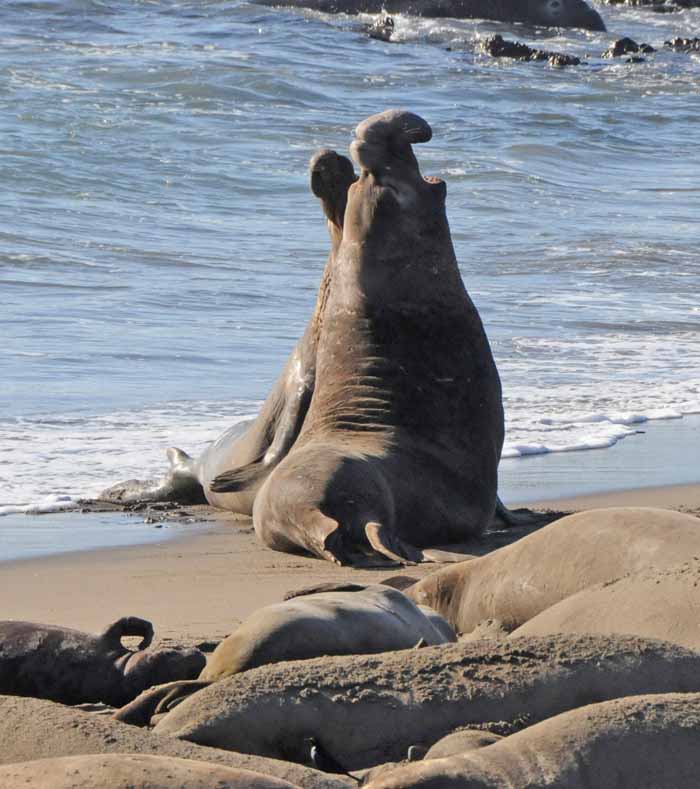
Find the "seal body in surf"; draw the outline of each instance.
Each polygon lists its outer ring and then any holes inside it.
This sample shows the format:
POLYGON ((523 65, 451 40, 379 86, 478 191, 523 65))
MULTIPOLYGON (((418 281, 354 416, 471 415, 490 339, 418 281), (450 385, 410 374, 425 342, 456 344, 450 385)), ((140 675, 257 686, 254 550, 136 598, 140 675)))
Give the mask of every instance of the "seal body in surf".
POLYGON ((517 22, 536 26, 578 28, 605 32, 605 25, 599 13, 582 0, 256 0, 265 5, 306 8, 326 13, 365 14, 401 14, 424 17, 469 19, 474 18, 489 19, 506 23, 517 22))

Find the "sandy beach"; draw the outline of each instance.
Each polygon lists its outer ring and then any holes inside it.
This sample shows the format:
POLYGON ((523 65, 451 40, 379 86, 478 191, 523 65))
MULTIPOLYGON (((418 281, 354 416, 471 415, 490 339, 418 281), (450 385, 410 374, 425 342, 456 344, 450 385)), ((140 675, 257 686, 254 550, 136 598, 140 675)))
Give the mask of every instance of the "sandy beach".
MULTIPOLYGON (((312 584, 352 579, 359 582, 376 581, 398 574, 419 578, 439 567, 435 563, 403 568, 352 569, 338 567, 324 561, 274 552, 258 543, 249 521, 232 519, 228 513, 203 510, 213 519, 187 531, 186 535, 155 544, 69 553, 42 558, 0 564, 3 592, 3 618, 31 620, 97 631, 123 615, 136 615, 153 621, 159 639, 179 643, 217 642, 255 609, 281 600, 285 592, 312 584)), ((700 483, 529 502, 527 506, 538 511, 568 512, 610 506, 653 506, 679 510, 700 516, 700 483)), ((477 556, 527 534, 530 528, 496 530, 464 548, 477 556)), ((74 514, 74 518, 91 518, 91 514, 74 514)))

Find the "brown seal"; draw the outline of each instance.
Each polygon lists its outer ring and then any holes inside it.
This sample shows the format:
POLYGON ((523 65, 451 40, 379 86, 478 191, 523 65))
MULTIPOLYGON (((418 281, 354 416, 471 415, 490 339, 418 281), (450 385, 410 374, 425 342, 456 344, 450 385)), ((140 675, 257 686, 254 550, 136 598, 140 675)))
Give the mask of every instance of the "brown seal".
POLYGON ((307 759, 304 740, 313 736, 345 769, 354 770, 404 758, 408 747, 418 742, 433 742, 459 727, 518 721, 534 723, 573 708, 613 698, 644 693, 700 692, 700 654, 682 647, 655 640, 629 636, 557 635, 545 637, 526 637, 504 641, 465 642, 365 656, 335 656, 267 665, 222 679, 184 700, 157 723, 155 733, 183 738, 199 744, 296 761, 307 759))
POLYGON ((627 573, 635 573, 653 566, 659 569, 671 567, 700 552, 700 519, 690 515, 668 510, 640 507, 616 507, 584 511, 560 519, 518 541, 482 557, 441 569, 427 576, 404 592, 419 604, 429 606, 440 613, 458 633, 469 634, 482 623, 480 630, 509 632, 567 597, 596 584, 609 582, 627 573))
POLYGON ((418 645, 434 645, 456 642, 456 636, 447 623, 432 610, 418 606, 401 592, 383 585, 357 585, 339 584, 334 588, 329 583, 325 591, 310 594, 306 589, 291 595, 283 602, 263 607, 251 615, 217 646, 196 681, 175 682, 146 691, 115 714, 116 719, 135 725, 145 725, 153 716, 169 710, 187 696, 218 680, 260 666, 284 661, 301 660, 327 655, 371 654, 412 648, 418 645))
POLYGON ((268 789, 298 789, 294 784, 252 771, 199 761, 168 756, 137 754, 91 754, 37 760, 0 766, 0 784, 6 789, 18 789, 22 787, 50 787, 54 789, 76 789, 83 786, 92 789, 133 789, 140 787, 151 789, 171 789, 176 786, 182 789, 268 789))
POLYGON ((617 787, 621 789, 668 789, 697 786, 700 742, 700 693, 664 693, 619 698, 568 711, 525 729, 479 750, 439 759, 431 759, 385 771, 364 785, 369 789, 414 789, 432 787, 449 787, 453 789, 474 789, 478 787, 547 787, 551 789, 591 789, 599 787, 617 787))
MULTIPOLYGON (((255 499, 253 514, 257 535, 271 548, 292 552, 304 551, 343 564, 357 563, 369 552, 400 561, 420 561, 428 558, 420 548, 458 542, 479 534, 491 520, 496 506, 497 470, 503 439, 503 415, 499 377, 482 323, 460 277, 445 212, 446 185, 437 178, 423 178, 410 145, 431 139, 431 127, 415 114, 391 109, 359 124, 350 152, 361 168, 360 179, 349 188, 342 240, 335 256, 332 282, 317 343, 315 387, 301 430, 288 454, 267 479, 255 499)), ((214 491, 227 491, 228 475, 221 475, 211 486, 214 491)))
POLYGON ((197 677, 207 660, 197 648, 180 649, 170 648, 147 649, 153 637, 151 622, 135 617, 123 617, 98 635, 62 627, 22 621, 0 621, 0 693, 36 697, 71 704, 103 702, 112 706, 122 706, 151 685, 197 677), (121 638, 139 635, 143 639, 135 652, 122 645, 121 638))

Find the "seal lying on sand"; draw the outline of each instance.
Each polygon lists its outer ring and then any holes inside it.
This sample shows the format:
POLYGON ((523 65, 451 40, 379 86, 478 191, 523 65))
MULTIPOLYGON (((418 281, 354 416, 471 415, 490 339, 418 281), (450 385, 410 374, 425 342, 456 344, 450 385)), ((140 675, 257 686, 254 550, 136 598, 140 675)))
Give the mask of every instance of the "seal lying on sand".
POLYGON ((593 701, 641 693, 700 691, 700 654, 675 645, 633 637, 579 636, 558 635, 542 638, 531 637, 498 642, 484 641, 453 644, 367 656, 328 657, 269 665, 224 679, 190 696, 158 722, 154 732, 180 737, 200 744, 297 761, 305 761, 304 741, 314 737, 333 758, 347 769, 357 769, 404 758, 410 745, 420 742, 432 742, 459 727, 494 721, 509 721, 527 714, 534 722, 593 701))
POLYGON ((104 715, 97 715, 45 700, 0 695, 0 765, 39 759, 88 754, 147 754, 180 758, 240 768, 275 777, 307 789, 339 789, 356 784, 349 779, 329 775, 297 764, 261 757, 204 747, 117 722, 104 715))
POLYGON ((257 0, 261 4, 268 5, 307 8, 325 13, 368 14, 404 14, 425 17, 478 18, 507 22, 519 22, 539 26, 579 28, 598 31, 607 30, 600 15, 582 0, 257 0))
POLYGON ((572 710, 539 723, 487 747, 461 755, 419 762, 383 772, 366 784, 367 789, 411 789, 448 786, 452 789, 473 789, 477 787, 547 787, 551 789, 598 789, 604 787, 623 789, 674 789, 697 786, 700 767, 700 693, 679 694, 670 693, 621 698, 572 710))
POLYGON ((700 651, 700 559, 692 558, 682 564, 663 569, 653 567, 610 582, 590 587, 541 612, 512 633, 511 637, 522 635, 543 635, 551 633, 627 633, 672 642, 700 651))
POLYGON ((298 434, 306 414, 316 379, 316 348, 332 276, 333 262, 342 237, 342 227, 348 188, 356 179, 352 164, 347 158, 328 150, 321 150, 310 161, 310 179, 312 192, 321 200, 331 239, 331 250, 322 276, 314 312, 304 334, 292 352, 283 370, 255 420, 235 425, 224 433, 195 460, 180 449, 170 448, 167 453, 170 464, 170 471, 159 481, 128 480, 102 492, 98 499, 126 504, 145 501, 170 500, 193 503, 206 501, 213 506, 243 514, 251 514, 256 493, 267 475, 288 451, 298 434), (228 492, 214 491, 210 486, 211 480, 222 472, 229 472, 229 488, 228 492))
POLYGON ((618 578, 626 573, 639 571, 649 567, 665 568, 680 563, 689 556, 700 555, 700 519, 673 511, 649 508, 622 507, 585 511, 562 518, 518 541, 480 558, 439 570, 427 576, 404 592, 415 601, 438 611, 458 633, 470 633, 483 620, 496 619, 506 631, 511 631, 554 604, 585 588, 618 578))
POLYGON ((236 630, 217 646, 198 679, 192 682, 174 683, 146 691, 114 716, 119 720, 137 725, 147 723, 152 716, 193 692, 221 678, 267 664, 332 655, 370 654, 411 648, 419 644, 434 645, 456 641, 456 636, 444 620, 432 611, 423 612, 400 591, 381 585, 355 586, 355 591, 334 591, 297 597, 258 610, 245 620, 236 630))
POLYGON ((7 789, 18 789, 22 787, 50 787, 54 789, 75 789, 80 786, 92 789, 133 789, 138 786, 150 789, 171 789, 176 786, 182 789, 295 789, 294 785, 286 781, 249 771, 188 759, 150 755, 112 754, 108 755, 87 755, 37 760, 0 767, 0 785, 7 789))
MULTIPOLYGON (((458 542, 478 534, 490 523, 496 507, 497 468, 503 441, 503 414, 500 382, 483 326, 459 274, 445 212, 445 185, 440 179, 422 177, 410 145, 430 140, 432 132, 426 121, 408 112, 389 110, 360 123, 350 152, 362 168, 359 180, 350 187, 341 241, 335 259, 325 311, 334 318, 323 322, 317 345, 315 389, 303 426, 289 453, 266 479, 254 502, 253 516, 256 533, 269 548, 290 552, 308 552, 341 564, 354 564, 373 552, 395 561, 422 561, 430 558, 421 548, 458 542)), ((222 473, 211 486, 214 491, 227 491, 230 476, 222 473)))
POLYGON ((197 676, 207 661, 197 648, 171 648, 147 649, 154 635, 151 623, 136 617, 124 617, 110 626, 99 636, 67 628, 21 621, 0 621, 0 693, 33 696, 70 704, 101 701, 112 706, 122 706, 150 686, 179 679, 190 679, 197 676), (137 651, 131 651, 121 643, 121 638, 139 635, 142 639, 137 651))

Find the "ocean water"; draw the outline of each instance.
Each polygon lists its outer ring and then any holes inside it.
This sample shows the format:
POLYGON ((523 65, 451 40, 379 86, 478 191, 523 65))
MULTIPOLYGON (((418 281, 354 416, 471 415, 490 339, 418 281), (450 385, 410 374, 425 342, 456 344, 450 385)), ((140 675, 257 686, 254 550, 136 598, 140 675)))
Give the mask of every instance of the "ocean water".
POLYGON ((16 513, 61 509, 124 478, 158 476, 171 444, 196 454, 230 424, 254 414, 308 319, 329 245, 322 214, 308 187, 307 160, 322 145, 346 152, 355 125, 368 115, 397 105, 418 112, 433 125, 434 140, 416 149, 424 172, 447 181, 449 221, 464 280, 484 320, 502 377, 507 418, 506 459, 536 454, 610 447, 649 420, 678 419, 700 411, 700 58, 662 49, 671 37, 700 35, 700 10, 669 14, 599 5, 609 33, 545 30, 473 20, 396 18, 396 44, 370 40, 362 30, 372 17, 331 16, 226 0, 5 0, 0 6, 0 294, 0 513, 10 514, 2 541, 22 540, 16 513), (541 47, 585 56, 588 64, 574 69, 493 59, 479 52, 479 40, 495 32, 541 47), (659 48, 640 65, 599 57, 610 43, 624 34, 659 48))

